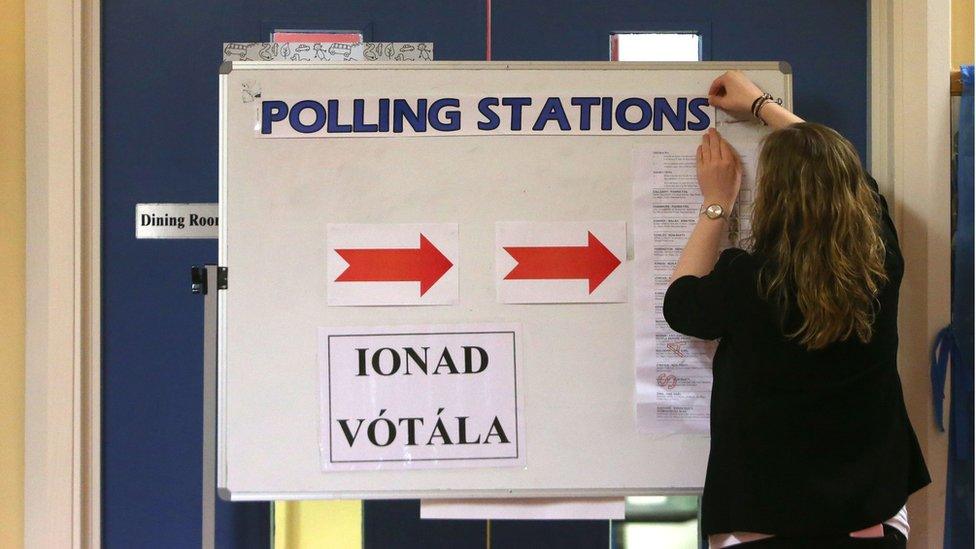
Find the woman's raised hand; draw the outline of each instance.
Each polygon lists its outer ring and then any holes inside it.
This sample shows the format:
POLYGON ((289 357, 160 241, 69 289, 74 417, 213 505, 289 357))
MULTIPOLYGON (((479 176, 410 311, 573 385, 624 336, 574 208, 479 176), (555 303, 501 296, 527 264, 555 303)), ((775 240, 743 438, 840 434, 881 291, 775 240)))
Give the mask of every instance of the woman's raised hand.
POLYGON ((725 73, 714 80, 709 88, 708 95, 710 104, 727 112, 740 119, 748 118, 752 116, 751 108, 754 101, 759 97, 763 95, 763 91, 746 77, 741 71, 733 70, 725 73))
POLYGON ((713 204, 720 204, 726 212, 730 212, 738 194, 741 183, 742 171, 740 158, 734 149, 721 135, 717 130, 711 128, 703 136, 702 142, 697 151, 697 168, 698 180, 705 206, 713 204))
MULTIPOLYGON (((763 95, 763 91, 751 81, 741 71, 731 70, 721 75, 713 81, 708 92, 709 104, 727 112, 736 118, 745 119, 753 117, 751 109, 754 101, 763 95)), ((764 122, 774 129, 780 129, 795 123, 803 122, 803 120, 775 102, 770 101, 765 104, 759 112, 764 122)))

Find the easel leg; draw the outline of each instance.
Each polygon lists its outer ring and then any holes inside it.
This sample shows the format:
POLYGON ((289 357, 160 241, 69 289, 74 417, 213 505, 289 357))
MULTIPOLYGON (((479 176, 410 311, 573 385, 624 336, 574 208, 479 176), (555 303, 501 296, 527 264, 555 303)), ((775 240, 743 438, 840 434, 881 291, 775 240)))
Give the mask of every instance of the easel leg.
POLYGON ((205 301, 204 319, 203 402, 202 481, 202 529, 201 548, 206 549, 213 549, 215 545, 216 465, 216 396, 218 299, 218 268, 214 265, 206 265, 205 270, 206 283, 203 290, 205 301))

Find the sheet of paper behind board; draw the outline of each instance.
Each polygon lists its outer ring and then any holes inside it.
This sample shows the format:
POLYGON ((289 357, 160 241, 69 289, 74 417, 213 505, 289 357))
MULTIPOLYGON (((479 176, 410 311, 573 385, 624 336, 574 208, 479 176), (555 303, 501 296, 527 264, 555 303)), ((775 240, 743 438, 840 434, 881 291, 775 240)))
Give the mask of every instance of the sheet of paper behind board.
POLYGON ((621 520, 625 518, 625 498, 551 498, 549 499, 422 499, 420 513, 422 519, 490 519, 497 520, 510 519, 533 520, 621 520))

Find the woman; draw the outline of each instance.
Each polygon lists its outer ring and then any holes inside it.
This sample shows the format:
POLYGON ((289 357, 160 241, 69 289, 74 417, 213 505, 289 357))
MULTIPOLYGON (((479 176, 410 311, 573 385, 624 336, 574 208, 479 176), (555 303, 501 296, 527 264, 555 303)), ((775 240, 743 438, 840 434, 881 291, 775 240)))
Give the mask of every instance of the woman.
POLYGON ((710 453, 702 501, 702 530, 712 547, 905 547, 908 529, 904 506, 909 495, 930 482, 918 443, 908 419, 896 366, 898 293, 904 267, 894 227, 875 181, 863 171, 853 146, 831 128, 804 122, 775 102, 759 99, 763 92, 738 71, 719 76, 709 91, 711 104, 737 117, 756 116, 775 129, 764 141, 757 168, 757 192, 752 215, 752 251, 730 248, 719 254, 719 246, 739 190, 742 169, 734 149, 713 129, 704 136, 698 151, 698 178, 703 197, 702 214, 676 266, 664 303, 664 316, 674 330, 694 337, 721 340, 713 361, 710 453))

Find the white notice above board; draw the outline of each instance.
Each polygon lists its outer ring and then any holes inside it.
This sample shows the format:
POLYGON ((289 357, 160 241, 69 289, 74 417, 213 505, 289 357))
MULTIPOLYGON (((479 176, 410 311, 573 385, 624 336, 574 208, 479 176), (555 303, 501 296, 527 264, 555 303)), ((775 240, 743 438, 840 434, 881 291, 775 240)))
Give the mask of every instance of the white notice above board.
MULTIPOLYGON (((656 144, 697 143, 704 128, 716 126, 736 146, 757 142, 764 128, 703 109, 707 125, 689 107, 725 69, 738 68, 789 106, 792 79, 787 66, 774 63, 436 63, 407 65, 232 63, 221 74, 220 265, 228 267, 228 288, 221 291, 218 416, 218 485, 222 496, 233 500, 343 498, 594 497, 697 491, 702 485, 708 446, 705 435, 643 435, 636 426, 634 278, 647 275, 634 270, 633 154, 656 144), (328 344, 323 352, 318 334, 352 333, 350 327, 377 330, 408 326, 451 332, 470 325, 517 325, 517 425, 504 418, 515 392, 464 374, 464 347, 498 348, 499 342, 420 341, 362 352, 362 365, 384 373, 346 377, 340 398, 328 373, 328 344), (510 461, 502 466, 453 467, 387 466, 391 456, 445 454, 442 436, 416 432, 413 447, 401 436, 391 443, 376 422, 370 449, 357 446, 373 421, 394 411, 386 402, 401 402, 407 417, 424 417, 424 428, 453 409, 437 402, 449 392, 466 410, 453 415, 452 443, 458 436, 458 417, 467 417, 465 440, 491 441, 470 456, 486 458, 501 438, 484 412, 496 409, 507 439, 518 429, 519 453, 494 456, 510 461), (451 238, 415 231, 388 241, 330 243, 330 227, 457 227, 451 238), (426 380, 447 385, 425 389, 423 378, 400 379, 410 345, 412 378, 426 348, 449 347, 453 366, 426 380), (345 458, 388 461, 383 467, 345 468, 322 458, 336 440, 355 450, 345 458), (415 301, 438 295, 431 303, 362 302, 362 298, 385 287, 405 289, 415 301), (344 284, 363 284, 357 303, 334 301, 344 284), (304 139, 261 137, 265 109, 273 132, 303 133, 304 139), (244 101, 241 88, 260 84, 261 98, 244 101), (422 257, 437 257, 440 265, 428 272, 422 257), (526 287, 549 293, 549 299, 533 299, 526 287), (484 109, 497 101, 498 124, 484 109), (323 353, 327 380, 320 380, 323 353)), ((374 348, 358 344, 347 349, 346 367, 359 368, 360 350, 374 348)), ((507 372, 508 363, 489 361, 485 372, 507 372)), ((471 355, 470 369, 480 369, 480 355, 471 355)))

